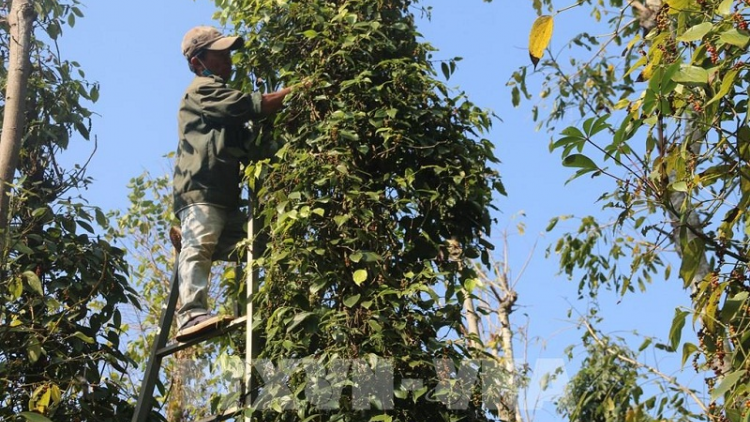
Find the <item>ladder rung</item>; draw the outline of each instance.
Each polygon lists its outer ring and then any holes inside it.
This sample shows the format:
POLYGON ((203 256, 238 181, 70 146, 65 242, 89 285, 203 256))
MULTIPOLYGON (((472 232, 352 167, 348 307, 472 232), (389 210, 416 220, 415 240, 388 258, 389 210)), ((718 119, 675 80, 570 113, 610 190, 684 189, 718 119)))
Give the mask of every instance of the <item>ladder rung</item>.
POLYGON ((201 419, 195 422, 214 422, 223 421, 231 418, 241 413, 242 410, 243 409, 235 406, 220 414, 211 416, 201 419))
POLYGON ((185 342, 173 342, 162 348, 157 351, 158 356, 163 357, 174 353, 210 339, 227 333, 245 325, 247 320, 247 316, 241 316, 231 321, 229 324, 219 329, 211 331, 205 335, 194 338, 185 342))

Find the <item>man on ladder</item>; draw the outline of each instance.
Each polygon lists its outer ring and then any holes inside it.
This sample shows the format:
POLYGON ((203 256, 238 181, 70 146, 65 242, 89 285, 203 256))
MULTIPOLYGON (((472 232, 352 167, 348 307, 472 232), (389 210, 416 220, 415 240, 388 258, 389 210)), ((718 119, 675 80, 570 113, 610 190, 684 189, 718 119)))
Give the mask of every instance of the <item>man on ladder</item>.
POLYGON ((273 93, 245 93, 227 86, 232 70, 231 52, 242 47, 244 43, 241 37, 223 35, 214 27, 200 26, 188 31, 182 40, 182 53, 186 57, 190 70, 196 75, 181 99, 178 117, 179 141, 174 172, 174 211, 181 224, 181 248, 178 265, 180 307, 177 311, 178 332, 175 340, 183 342, 203 335, 229 323, 233 317, 212 315, 207 308, 207 287, 212 261, 232 259, 237 244, 247 236, 244 227, 247 217, 240 209, 241 178, 240 163, 246 163, 250 154, 248 145, 253 136, 252 123, 277 111, 283 106, 283 100, 292 90, 287 87, 273 93))
MULTIPOLYGON (((214 27, 200 26, 187 31, 182 42, 182 51, 195 77, 181 98, 178 119, 179 140, 174 173, 174 210, 181 223, 180 233, 169 233, 178 254, 170 285, 171 292, 160 317, 160 329, 154 341, 133 415, 132 422, 147 422, 151 410, 152 394, 158 380, 159 368, 164 357, 232 328, 233 317, 212 315, 208 309, 207 287, 212 262, 216 260, 236 260, 236 245, 249 234, 254 235, 252 215, 245 215, 241 210, 241 164, 247 164, 251 157, 265 155, 249 147, 254 141, 253 124, 281 109, 284 99, 293 89, 285 88, 273 93, 246 93, 226 86, 232 72, 231 52, 242 47, 244 42, 240 37, 223 35, 214 27), (169 331, 177 304, 178 292, 181 306, 176 312, 178 327, 176 342, 168 344, 169 331)), ((247 289, 248 299, 245 321, 248 342, 246 356, 248 366, 253 356, 252 335, 252 291, 256 287, 251 267, 247 289)), ((250 370, 244 376, 243 391, 252 391, 250 370)), ((238 412, 231 409, 213 420, 222 420, 238 412)), ((252 393, 247 393, 246 403, 252 404, 252 393)), ((253 253, 249 252, 248 263, 252 268, 253 253)), ((309 82, 303 82, 302 87, 310 87, 309 82)))

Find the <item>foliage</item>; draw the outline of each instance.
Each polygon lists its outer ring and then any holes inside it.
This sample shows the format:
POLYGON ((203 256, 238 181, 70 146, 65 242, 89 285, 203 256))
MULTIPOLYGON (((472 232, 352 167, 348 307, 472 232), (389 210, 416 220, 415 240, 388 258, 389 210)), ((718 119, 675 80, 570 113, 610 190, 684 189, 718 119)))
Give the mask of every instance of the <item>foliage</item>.
MULTIPOLYGON (((326 2, 252 1, 217 1, 222 17, 244 35, 248 48, 237 56, 238 75, 254 74, 265 89, 297 83, 301 78, 309 78, 312 88, 298 90, 272 124, 261 127, 259 141, 279 140, 276 156, 252 165, 247 173, 259 199, 256 214, 263 223, 267 247, 258 261, 264 281, 257 296, 256 321, 265 339, 261 357, 277 364, 281 358, 312 358, 328 371, 338 359, 367 361, 369 368, 382 364, 393 369, 395 392, 392 410, 389 397, 373 398, 360 409, 351 391, 366 386, 353 384, 351 377, 341 384, 344 394, 326 409, 316 405, 315 396, 305 393, 311 374, 299 370, 289 375, 291 397, 275 395, 270 386, 261 392, 272 396, 261 415, 264 420, 426 420, 480 420, 486 417, 475 400, 468 403, 469 409, 449 409, 447 388, 439 389, 434 358, 446 358, 458 366, 467 354, 448 340, 461 327, 462 285, 475 277, 474 271, 450 257, 489 259, 490 210, 493 193, 504 192, 498 175, 490 166, 496 162, 490 141, 481 137, 491 126, 491 116, 437 80, 431 59, 432 46, 418 41, 410 1, 341 0, 326 2), (402 380, 419 379, 424 385, 410 393, 402 380), (296 412, 281 411, 291 405, 296 412)), ((439 63, 446 78, 455 70, 456 59, 439 63)), ((251 80, 241 77, 238 84, 247 90, 253 88, 251 80)))
MULTIPOLYGON (((65 25, 72 26, 81 14, 77 1, 61 2, 35 1, 38 27, 33 41, 31 78, 28 89, 27 125, 12 198, 11 228, 7 234, 9 248, 0 252, 0 366, 0 420, 114 421, 127 419, 130 410, 121 393, 121 388, 110 379, 111 372, 123 371, 128 361, 120 350, 121 316, 117 306, 133 296, 126 283, 127 270, 122 251, 96 235, 97 225, 103 232, 109 229, 108 221, 100 209, 75 196, 75 190, 86 188, 90 181, 84 174, 85 166, 66 171, 56 162, 56 155, 67 148, 72 137, 89 138, 91 113, 83 103, 87 101, 95 102, 98 96, 98 86, 79 79, 85 76, 76 63, 63 60, 58 56, 56 42, 65 25)), ((9 43, 7 21, 0 19, 0 51, 6 51, 9 43)), ((6 61, 0 61, 0 85, 4 85, 7 74, 6 61)))
MULTIPOLYGON (((570 56, 555 55, 541 63, 544 76, 543 97, 552 94, 550 115, 534 115, 552 131, 574 119, 583 122, 563 128, 549 147, 562 154, 562 163, 575 171, 572 179, 585 175, 607 180, 609 189, 601 198, 605 210, 614 213, 609 239, 601 236, 603 224, 593 217, 586 218, 578 233, 564 234, 554 249, 568 275, 581 274, 581 288, 594 295, 601 284, 626 293, 638 284, 645 286, 663 267, 669 249, 679 256, 679 274, 691 296, 694 310, 677 313, 670 334, 669 349, 683 352, 683 362, 692 361, 697 371, 706 371, 710 420, 740 421, 750 417, 747 406, 749 373, 746 368, 748 344, 747 262, 749 254, 747 205, 750 200, 750 186, 747 181, 749 129, 747 119, 748 59, 747 55, 749 3, 738 0, 652 0, 629 2, 613 0, 599 2, 583 1, 576 4, 590 11, 593 28, 608 27, 609 37, 595 37, 586 31, 572 38, 570 56), (680 342, 687 315, 698 325, 698 344, 680 342), (623 268, 607 264, 624 257, 632 257, 623 268)), ((527 69, 519 69, 512 81, 515 103, 528 96, 527 69)), ((551 0, 535 1, 536 11, 553 10, 551 0)))
POLYGON ((598 422, 625 421, 627 412, 631 407, 631 400, 640 396, 635 368, 617 361, 615 357, 606 353, 595 345, 588 345, 587 350, 587 355, 581 364, 581 368, 572 379, 567 388, 566 395, 558 405, 562 414, 572 422, 582 421, 598 422))
MULTIPOLYGON (((568 418, 571 422, 584 421, 606 421, 648 422, 665 420, 676 421, 690 421, 702 417, 690 411, 690 404, 696 394, 686 387, 676 384, 674 378, 661 372, 658 368, 641 363, 638 354, 646 350, 653 342, 653 338, 646 338, 636 353, 629 349, 624 338, 603 335, 594 328, 592 321, 601 322, 597 309, 593 308, 582 323, 587 329, 582 339, 585 355, 579 370, 566 387, 565 393, 557 403, 559 413, 568 418)), ((573 352, 577 347, 570 346, 568 350, 569 358, 573 359, 573 352)))

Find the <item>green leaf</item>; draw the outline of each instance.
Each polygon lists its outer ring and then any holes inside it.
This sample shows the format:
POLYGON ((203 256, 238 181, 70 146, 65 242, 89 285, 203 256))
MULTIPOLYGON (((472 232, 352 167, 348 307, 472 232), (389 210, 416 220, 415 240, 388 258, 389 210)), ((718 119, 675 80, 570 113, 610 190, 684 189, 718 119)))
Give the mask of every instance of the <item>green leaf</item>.
POLYGON ((88 344, 94 344, 95 340, 79 331, 76 331, 72 336, 77 338, 83 341, 88 344))
POLYGON ((720 384, 711 391, 711 401, 714 401, 721 397, 726 393, 730 391, 733 386, 744 376, 747 371, 745 370, 739 370, 729 374, 724 377, 720 384))
POLYGON ((679 274, 683 281, 685 287, 691 286, 694 281, 693 280, 702 261, 704 259, 705 245, 704 241, 694 237, 687 242, 680 241, 683 252, 683 258, 680 267, 679 274))
POLYGON ((44 416, 38 413, 34 412, 30 412, 26 411, 28 412, 23 412, 18 415, 22 417, 23 417, 29 422, 52 422, 51 420, 44 416))
POLYGON ((723 308, 722 306, 720 317, 723 322, 728 323, 733 319, 734 319, 738 312, 741 312, 744 304, 747 300, 750 293, 746 292, 741 292, 731 297, 726 299, 723 308))
POLYGON ((310 29, 305 31, 301 34, 307 38, 311 39, 317 37, 318 33, 317 31, 310 29))
POLYGON ((42 216, 46 214, 47 208, 45 207, 41 207, 43 208, 38 208, 33 211, 32 213, 32 217, 37 218, 41 217, 42 216))
POLYGON ((675 315, 672 322, 669 335, 670 345, 673 350, 677 350, 677 346, 679 345, 681 339, 682 329, 684 328, 686 316, 688 315, 688 312, 677 309, 675 309, 675 315))
POLYGON ((358 251, 349 255, 349 258, 352 262, 357 263, 362 259, 363 255, 360 251, 358 251))
POLYGON ((699 350, 697 346, 696 345, 692 343, 687 342, 683 345, 682 362, 682 366, 684 367, 687 361, 693 354, 699 350))
POLYGON ((478 278, 474 277, 468 279, 465 283, 464 287, 467 293, 471 294, 477 287, 482 286, 482 282, 478 278))
POLYGON ((348 215, 338 215, 333 217, 334 222, 336 223, 337 227, 341 227, 344 224, 350 219, 350 215, 346 214, 348 215))
POLYGON ((521 93, 520 89, 516 86, 514 86, 511 93, 512 105, 517 108, 520 104, 521 97, 521 93))
POLYGON ((571 137, 573 137, 581 139, 586 139, 586 138, 582 131, 576 127, 574 126, 569 126, 564 129, 561 133, 562 134, 571 137))
POLYGON ((685 31, 683 34, 676 38, 677 41, 687 42, 691 42, 700 40, 713 28, 713 24, 710 22, 704 22, 694 26, 685 31))
POLYGON ((548 225, 545 230, 546 231, 548 232, 554 229, 559 220, 559 217, 555 217, 551 219, 548 225))
POLYGON ((22 274, 26 281, 26 282, 32 290, 40 295, 44 295, 44 293, 41 281, 37 275, 32 271, 26 271, 22 274))
POLYGON ((680 83, 699 83, 704 84, 708 83, 709 74, 707 70, 701 67, 693 66, 686 66, 679 69, 672 77, 672 81, 680 83))
POLYGON ((37 362, 38 360, 44 352, 41 346, 36 339, 33 339, 27 348, 27 352, 29 356, 29 360, 33 363, 37 362))
POLYGON ((735 82, 736 77, 738 73, 738 70, 735 69, 728 71, 726 75, 722 78, 722 82, 721 87, 718 93, 709 101, 705 104, 708 105, 719 100, 728 94, 735 82))
POLYGON ((442 62, 441 65, 441 70, 443 74, 447 81, 450 78, 451 74, 450 69, 447 63, 446 62, 442 62))
POLYGON ((314 315, 313 312, 306 311, 306 312, 297 313, 294 317, 292 321, 292 322, 287 329, 287 331, 291 331, 293 329, 301 323, 306 319, 311 316, 314 315))
POLYGON ((598 168, 592 160, 585 156, 581 154, 572 154, 564 158, 563 163, 564 166, 569 167, 588 169, 594 170, 598 168))
POLYGON ((339 133, 342 138, 352 141, 356 141, 359 140, 359 135, 353 132, 345 130, 340 130, 339 133))
POLYGON ((688 192, 689 188, 688 190, 687 183, 684 181, 675 181, 669 185, 669 187, 672 191, 679 192, 688 192))
POLYGON ((392 420, 392 416, 384 413, 371 417, 369 421, 372 422, 391 422, 392 420))
POLYGON ((364 252, 363 254, 363 258, 365 262, 379 262, 383 260, 381 256, 376 253, 372 252, 364 252))
POLYGON ((367 270, 363 269, 358 269, 360 270, 356 270, 353 274, 353 280, 357 285, 361 285, 367 278, 368 274, 367 270))
POLYGON ((92 102, 97 102, 99 98, 99 87, 98 85, 94 85, 91 89, 89 93, 89 96, 92 102))
POLYGON ((727 17, 731 14, 732 10, 732 6, 734 2, 734 0, 723 0, 722 2, 717 9, 717 13, 722 16, 727 17))
POLYGON ((639 345, 638 351, 640 352, 646 349, 653 341, 653 339, 649 337, 647 339, 646 337, 640 346, 639 345))
POLYGON ((23 280, 19 277, 15 277, 11 279, 8 287, 8 293, 10 293, 10 297, 14 300, 20 297, 23 293, 23 280))
POLYGON ((719 38, 722 42, 744 48, 750 38, 750 37, 744 34, 733 28, 722 33, 719 38))
POLYGON ((101 227, 105 227, 108 223, 108 221, 105 215, 100 208, 95 208, 95 218, 97 222, 101 227))
POLYGON ((670 10, 675 11, 697 11, 699 7, 695 0, 666 0, 666 3, 670 6, 670 10))
POLYGON ((359 294, 355 294, 357 295, 350 296, 346 298, 343 302, 345 306, 350 308, 357 304, 360 299, 361 295, 359 294))

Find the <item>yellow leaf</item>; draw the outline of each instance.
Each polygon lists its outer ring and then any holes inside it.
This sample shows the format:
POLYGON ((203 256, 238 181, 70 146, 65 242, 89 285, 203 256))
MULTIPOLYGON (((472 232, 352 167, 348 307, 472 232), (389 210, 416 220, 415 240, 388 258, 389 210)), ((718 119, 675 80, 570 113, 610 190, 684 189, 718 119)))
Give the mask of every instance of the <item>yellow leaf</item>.
POLYGON ((647 65, 646 65, 638 79, 641 82, 649 80, 653 74, 654 68, 661 65, 661 61, 664 53, 660 50, 656 49, 651 55, 651 59, 649 60, 647 65))
POLYGON ((537 18, 533 24, 531 29, 529 41, 529 52, 531 60, 535 67, 541 58, 551 39, 554 24, 552 16, 546 15, 542 15, 537 18))

